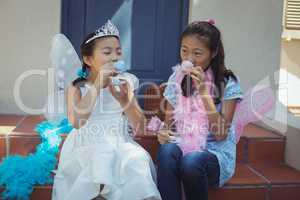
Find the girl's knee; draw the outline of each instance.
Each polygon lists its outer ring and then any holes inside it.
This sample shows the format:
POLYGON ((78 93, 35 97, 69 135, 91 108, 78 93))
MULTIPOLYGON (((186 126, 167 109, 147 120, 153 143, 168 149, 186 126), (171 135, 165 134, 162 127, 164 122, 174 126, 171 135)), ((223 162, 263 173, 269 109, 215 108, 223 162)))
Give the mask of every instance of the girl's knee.
POLYGON ((187 179, 193 178, 206 175, 206 162, 205 155, 200 155, 203 153, 195 152, 193 153, 191 153, 184 156, 181 160, 180 166, 182 178, 187 179))
POLYGON ((182 153, 180 149, 176 144, 172 143, 168 143, 160 146, 158 152, 157 163, 159 166, 162 165, 168 164, 173 165, 178 161, 181 159, 182 153))
POLYGON ((158 157, 165 157, 163 158, 168 157, 166 158, 171 157, 179 157, 183 154, 182 153, 180 149, 176 144, 172 143, 165 143, 167 144, 160 145, 158 152, 158 157))

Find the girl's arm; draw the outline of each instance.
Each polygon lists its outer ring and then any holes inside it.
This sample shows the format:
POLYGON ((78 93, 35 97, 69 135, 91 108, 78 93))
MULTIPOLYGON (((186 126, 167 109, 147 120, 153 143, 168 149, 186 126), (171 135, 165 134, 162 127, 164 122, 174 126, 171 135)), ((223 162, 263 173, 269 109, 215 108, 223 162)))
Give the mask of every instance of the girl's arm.
POLYGON ((109 86, 110 91, 113 96, 118 100, 120 104, 123 109, 124 114, 126 115, 131 125, 135 132, 135 134, 145 134, 146 118, 142 110, 139 106, 135 97, 134 96, 133 90, 130 88, 128 83, 127 82, 120 85, 120 91, 117 91, 113 85, 111 83, 109 86))
POLYGON ((100 90, 104 85, 103 81, 100 81, 101 77, 99 73, 93 85, 91 85, 87 87, 88 91, 87 91, 86 95, 82 96, 81 92, 79 88, 80 87, 71 86, 68 88, 67 97, 67 108, 68 118, 71 123, 72 123, 73 127, 77 128, 77 129, 83 126, 87 121, 91 113, 96 101, 98 94, 99 96, 100 90))
POLYGON ((145 131, 146 121, 145 114, 144 116, 143 112, 137 102, 136 98, 134 96, 131 101, 128 105, 124 107, 124 112, 128 119, 136 134, 140 135, 144 135, 145 131))
POLYGON ((172 135, 172 131, 171 130, 173 125, 172 114, 173 108, 171 104, 167 101, 166 102, 165 119, 164 121, 166 125, 166 129, 160 130, 158 133, 157 137, 160 144, 164 144, 169 142, 171 140, 170 136, 172 135))
POLYGON ((81 92, 79 88, 74 86, 70 86, 68 89, 67 94, 67 112, 68 118, 69 120, 72 124, 74 128, 78 129, 84 125, 88 119, 91 113, 92 109, 95 104, 98 93, 94 87, 89 88, 89 89, 86 95, 82 96, 81 92))
POLYGON ((217 140, 222 140, 226 138, 228 134, 228 130, 231 124, 234 115, 236 104, 236 100, 227 100, 222 102, 222 109, 221 113, 218 112, 215 105, 213 100, 209 94, 205 92, 204 91, 204 95, 202 92, 201 98, 207 112, 208 120, 209 120, 210 130, 215 136, 217 140))

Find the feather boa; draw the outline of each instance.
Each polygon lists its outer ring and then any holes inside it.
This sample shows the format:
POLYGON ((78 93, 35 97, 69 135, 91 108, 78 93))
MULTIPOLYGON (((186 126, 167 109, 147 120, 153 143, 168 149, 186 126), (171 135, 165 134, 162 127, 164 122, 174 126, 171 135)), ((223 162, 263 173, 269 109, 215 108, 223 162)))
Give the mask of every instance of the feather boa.
POLYGON ((41 143, 36 147, 36 151, 34 153, 30 153, 28 156, 14 155, 9 156, 4 159, 0 166, 0 185, 6 187, 2 194, 2 199, 13 199, 28 200, 33 190, 34 185, 43 185, 52 183, 53 179, 51 172, 55 169, 57 164, 57 160, 56 156, 59 151, 59 146, 62 140, 61 134, 70 132, 73 128, 67 119, 63 119, 59 124, 55 125, 48 121, 45 121, 38 124, 35 129, 38 133, 41 139, 41 143))
MULTIPOLYGON (((173 113, 173 117, 177 132, 178 136, 173 137, 175 142, 181 149, 184 155, 191 152, 198 151, 203 151, 206 147, 206 143, 207 137, 209 133, 209 126, 207 114, 203 104, 199 95, 193 95, 189 97, 184 97, 180 88, 181 87, 177 87, 178 91, 177 94, 177 103, 174 109, 173 113)), ((180 85, 182 80, 186 73, 188 73, 189 69, 193 67, 189 61, 183 61, 182 65, 178 65, 175 69, 175 80, 176 84, 180 85)), ((153 117, 150 121, 147 128, 152 131, 158 131, 163 127, 163 123, 157 117, 153 117)), ((205 72, 205 83, 209 90, 211 96, 213 93, 213 74, 210 68, 205 72)))
POLYGON ((175 123, 176 129, 180 136, 176 142, 181 149, 184 155, 191 152, 198 151, 202 151, 205 149, 206 145, 207 136, 209 132, 208 129, 209 125, 208 122, 208 118, 200 96, 193 96, 188 97, 180 96, 178 98, 178 102, 174 110, 173 114, 173 118, 175 123))

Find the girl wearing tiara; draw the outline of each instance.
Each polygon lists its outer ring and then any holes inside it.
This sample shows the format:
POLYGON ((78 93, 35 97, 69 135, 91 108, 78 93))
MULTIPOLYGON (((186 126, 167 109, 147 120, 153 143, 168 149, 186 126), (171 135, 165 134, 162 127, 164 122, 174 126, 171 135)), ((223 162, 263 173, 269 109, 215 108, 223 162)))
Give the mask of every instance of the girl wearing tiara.
POLYGON ((164 94, 167 101, 167 106, 165 124, 170 127, 174 120, 177 128, 174 132, 170 128, 160 130, 158 134, 158 140, 161 144, 158 155, 158 187, 163 199, 170 200, 180 200, 182 195, 181 184, 183 185, 185 195, 187 200, 208 200, 208 186, 222 186, 234 175, 236 156, 236 142, 234 126, 232 122, 236 106, 242 97, 239 81, 231 71, 225 68, 224 59, 224 51, 220 32, 213 21, 197 21, 188 25, 181 37, 181 45, 180 54, 183 64, 173 68, 174 72, 169 79, 164 94), (179 123, 183 121, 185 124, 188 120, 194 126, 194 136, 189 137, 191 140, 199 138, 196 134, 202 134, 198 143, 199 146, 197 152, 193 146, 189 150, 189 144, 193 145, 193 141, 189 143, 178 145, 172 142, 180 132, 187 132, 179 123), (196 120, 197 124, 189 120, 196 120))
POLYGON ((125 200, 161 199, 160 195, 157 189, 154 181, 155 173, 151 158, 145 150, 133 141, 129 134, 131 129, 139 133, 143 133, 143 127, 145 118, 138 105, 133 92, 138 82, 137 78, 133 75, 128 73, 123 73, 120 76, 114 65, 121 57, 122 52, 118 29, 109 21, 94 33, 90 33, 81 45, 81 51, 83 63, 79 79, 74 80, 72 85, 69 87, 67 96, 68 118, 75 128, 70 132, 65 141, 61 150, 59 162, 54 181, 52 200, 88 200, 92 199, 125 200), (122 77, 121 85, 117 86, 113 85, 112 80, 117 77, 122 77))

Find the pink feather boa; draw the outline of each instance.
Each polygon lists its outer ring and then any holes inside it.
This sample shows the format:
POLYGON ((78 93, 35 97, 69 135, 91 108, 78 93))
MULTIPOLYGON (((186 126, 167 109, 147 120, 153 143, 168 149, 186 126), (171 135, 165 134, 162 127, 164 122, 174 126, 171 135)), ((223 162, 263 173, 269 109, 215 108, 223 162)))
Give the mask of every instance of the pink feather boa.
MULTIPOLYGON (((173 117, 176 128, 177 135, 179 136, 171 137, 175 138, 174 141, 181 149, 184 155, 191 152, 198 151, 203 151, 206 147, 206 143, 207 137, 209 133, 209 124, 207 114, 200 96, 201 95, 195 94, 188 97, 183 96, 180 87, 179 87, 183 78, 188 72, 191 67, 193 67, 192 64, 187 61, 183 61, 182 65, 178 65, 175 70, 175 79, 177 86, 178 91, 177 92, 177 103, 174 109, 173 113, 173 117)), ((150 121, 147 128, 152 131, 156 131, 161 130, 164 124, 157 117, 153 117, 150 121)), ((209 89, 211 96, 213 92, 213 74, 210 68, 205 73, 205 83, 209 89)))
MULTIPOLYGON (((194 94, 188 97, 183 96, 181 89, 178 92, 177 103, 174 109, 173 116, 177 132, 180 136, 177 141, 177 143, 181 149, 184 155, 191 152, 198 151, 203 151, 206 147, 206 143, 207 137, 209 133, 209 123, 205 107, 204 106, 200 95, 194 94)), ((176 83, 180 85, 182 81, 184 76, 188 73, 189 69, 193 67, 191 64, 186 61, 184 61, 181 66, 178 67, 176 71, 176 83)), ((211 95, 213 95, 213 74, 210 68, 205 71, 205 83, 209 90, 211 95)))

